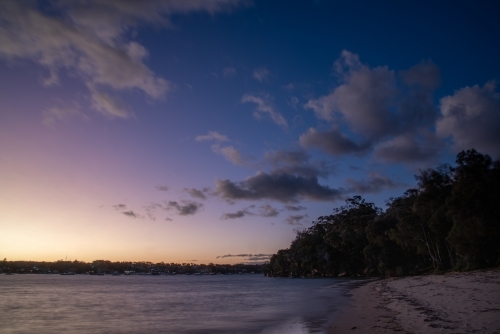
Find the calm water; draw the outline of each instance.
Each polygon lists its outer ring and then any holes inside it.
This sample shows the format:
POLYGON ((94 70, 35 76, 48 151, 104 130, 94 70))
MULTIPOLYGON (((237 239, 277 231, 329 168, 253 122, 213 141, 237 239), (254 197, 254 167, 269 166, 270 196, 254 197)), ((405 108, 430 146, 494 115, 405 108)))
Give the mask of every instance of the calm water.
POLYGON ((289 279, 267 278, 261 275, 213 276, 98 276, 78 275, 72 276, 50 275, 0 275, 0 333, 57 333, 143 333, 151 330, 162 333, 321 333, 348 299, 347 293, 352 286, 358 282, 346 279, 289 279))

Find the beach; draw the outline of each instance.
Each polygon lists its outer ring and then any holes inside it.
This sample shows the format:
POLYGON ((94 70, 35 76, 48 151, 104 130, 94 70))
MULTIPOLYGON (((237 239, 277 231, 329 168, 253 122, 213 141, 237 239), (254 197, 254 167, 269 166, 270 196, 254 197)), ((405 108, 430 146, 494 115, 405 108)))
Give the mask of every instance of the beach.
POLYGON ((500 269, 477 271, 461 273, 448 273, 441 275, 426 275, 410 277, 384 279, 369 283, 352 291, 352 296, 349 307, 336 320, 329 328, 329 333, 390 333, 394 332, 403 333, 500 333, 500 269))

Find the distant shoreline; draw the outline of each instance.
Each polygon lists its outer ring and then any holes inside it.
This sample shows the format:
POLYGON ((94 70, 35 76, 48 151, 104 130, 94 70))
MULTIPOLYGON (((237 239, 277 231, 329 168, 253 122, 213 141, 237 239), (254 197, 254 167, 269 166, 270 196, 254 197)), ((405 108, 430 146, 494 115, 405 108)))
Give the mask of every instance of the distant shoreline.
POLYGON ((426 275, 378 280, 359 287, 352 291, 353 296, 346 310, 338 316, 328 329, 330 334, 347 333, 390 333, 394 332, 405 333, 467 333, 471 332, 491 333, 500 332, 500 269, 497 269, 458 273, 452 272, 441 275, 426 275))

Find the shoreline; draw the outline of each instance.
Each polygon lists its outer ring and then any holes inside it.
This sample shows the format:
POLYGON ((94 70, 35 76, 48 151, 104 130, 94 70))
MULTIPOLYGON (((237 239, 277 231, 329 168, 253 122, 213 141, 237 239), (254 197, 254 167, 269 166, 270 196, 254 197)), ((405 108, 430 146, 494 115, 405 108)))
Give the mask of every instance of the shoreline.
POLYGON ((351 299, 345 311, 340 313, 328 329, 328 334, 347 333, 390 333, 394 332, 405 333, 500 333, 500 269, 496 269, 457 273, 453 272, 440 275, 426 275, 383 279, 360 286, 351 291, 351 299))

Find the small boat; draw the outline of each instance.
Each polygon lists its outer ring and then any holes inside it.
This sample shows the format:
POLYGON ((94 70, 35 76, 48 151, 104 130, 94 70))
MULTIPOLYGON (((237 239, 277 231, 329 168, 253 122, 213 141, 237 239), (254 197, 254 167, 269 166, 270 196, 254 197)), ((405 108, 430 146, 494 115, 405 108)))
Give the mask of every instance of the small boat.
POLYGON ((115 270, 112 274, 112 276, 121 276, 121 274, 116 271, 115 270))

